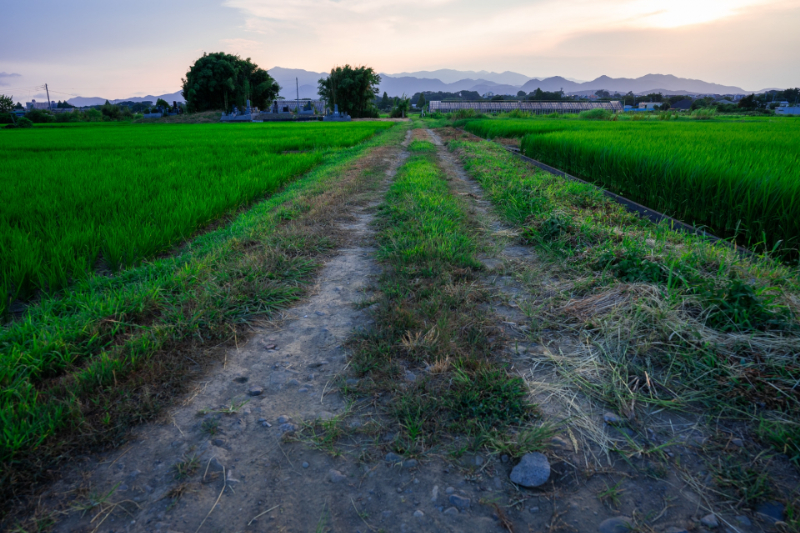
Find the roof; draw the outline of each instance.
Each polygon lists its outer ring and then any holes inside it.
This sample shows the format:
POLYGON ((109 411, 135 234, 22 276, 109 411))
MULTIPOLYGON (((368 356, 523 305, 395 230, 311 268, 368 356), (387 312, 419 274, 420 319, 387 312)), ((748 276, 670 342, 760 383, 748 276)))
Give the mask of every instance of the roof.
POLYGON ((687 99, 683 99, 671 105, 671 109, 676 109, 687 110, 691 108, 692 102, 691 100, 687 99))

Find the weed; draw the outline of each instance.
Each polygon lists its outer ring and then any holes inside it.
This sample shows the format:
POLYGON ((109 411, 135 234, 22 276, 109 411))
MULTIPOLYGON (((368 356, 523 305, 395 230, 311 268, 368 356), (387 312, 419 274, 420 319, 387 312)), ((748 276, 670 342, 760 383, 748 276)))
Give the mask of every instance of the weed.
POLYGON ((720 487, 727 490, 729 497, 733 500, 736 507, 749 506, 764 500, 772 494, 774 485, 768 474, 758 462, 758 457, 749 463, 743 462, 741 458, 733 455, 720 455, 709 463, 709 467, 713 474, 715 483, 720 487))
POLYGON ((201 426, 201 430, 205 433, 211 436, 215 435, 219 432, 220 420, 217 418, 207 418, 202 422, 201 426))
POLYGON ((185 456, 183 460, 173 465, 174 475, 175 479, 180 481, 192 476, 196 473, 199 466, 199 460, 196 455, 185 456))
POLYGON ((606 484, 606 488, 598 493, 597 496, 600 501, 614 508, 618 508, 620 505, 620 499, 621 493, 625 491, 620 487, 625 480, 621 480, 610 487, 606 484))

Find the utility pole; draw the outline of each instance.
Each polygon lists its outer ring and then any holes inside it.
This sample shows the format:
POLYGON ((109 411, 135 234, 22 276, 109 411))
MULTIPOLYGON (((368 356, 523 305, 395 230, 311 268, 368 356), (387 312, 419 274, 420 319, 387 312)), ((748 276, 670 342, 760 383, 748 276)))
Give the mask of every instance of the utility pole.
POLYGON ((297 76, 296 78, 296 86, 297 108, 296 106, 298 117, 300 113, 299 104, 299 82, 297 76))
POLYGON ((49 95, 49 91, 48 84, 45 84, 46 92, 47 93, 48 107, 52 113, 52 106, 49 95))

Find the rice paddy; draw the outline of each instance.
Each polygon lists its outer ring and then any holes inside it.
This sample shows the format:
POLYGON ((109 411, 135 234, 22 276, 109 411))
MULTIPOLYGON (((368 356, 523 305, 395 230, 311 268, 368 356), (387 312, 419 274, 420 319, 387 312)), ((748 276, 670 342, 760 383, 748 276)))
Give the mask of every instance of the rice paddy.
POLYGON ((109 125, 66 128, 38 128, 4 133, 0 151, 4 163, 0 169, 0 315, 7 315, 10 304, 16 300, 27 301, 40 292, 53 293, 97 270, 118 271, 165 252, 210 223, 271 192, 321 162, 323 150, 353 146, 392 124, 377 122, 343 124, 231 125, 171 125, 167 126, 109 125))
POLYGON ((800 122, 793 120, 707 121, 682 120, 674 121, 586 121, 542 118, 538 119, 488 119, 467 121, 465 129, 484 138, 521 137, 521 149, 524 154, 582 178, 690 224, 706 227, 720 237, 733 238, 740 244, 762 251, 775 252, 782 257, 797 260, 800 241, 800 122))

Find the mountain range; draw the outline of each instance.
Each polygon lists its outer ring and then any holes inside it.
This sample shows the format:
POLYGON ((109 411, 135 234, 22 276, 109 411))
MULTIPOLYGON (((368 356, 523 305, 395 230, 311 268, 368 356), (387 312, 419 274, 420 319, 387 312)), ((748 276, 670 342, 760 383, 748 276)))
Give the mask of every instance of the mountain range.
MULTIPOLYGON (((418 92, 429 91, 443 92, 476 91, 481 94, 487 93, 516 95, 519 90, 529 93, 539 88, 544 91, 563 91, 568 94, 589 95, 601 89, 613 92, 643 94, 658 92, 665 94, 745 94, 749 92, 739 87, 723 85, 694 79, 680 78, 673 75, 650 74, 637 78, 614 78, 602 76, 590 81, 583 81, 557 76, 545 78, 533 78, 513 72, 462 71, 447 69, 432 71, 405 72, 394 74, 381 74, 379 94, 386 92, 389 96, 412 95, 418 92)), ((281 87, 280 96, 288 99, 301 98, 317 98, 318 79, 327 77, 327 73, 278 67, 274 67, 268 71, 281 87)), ((177 92, 163 95, 125 98, 110 101, 114 103, 125 101, 154 101, 161 97, 168 102, 184 101, 181 92, 177 92)), ((98 97, 75 97, 68 100, 72 105, 83 106, 103 104, 107 99, 98 97)))

